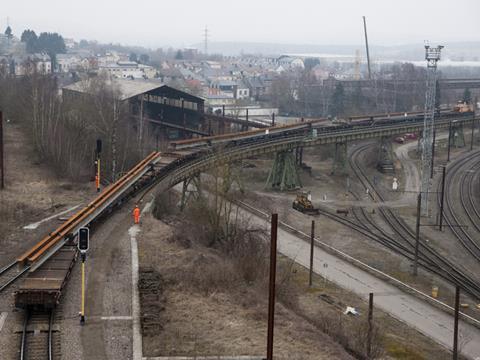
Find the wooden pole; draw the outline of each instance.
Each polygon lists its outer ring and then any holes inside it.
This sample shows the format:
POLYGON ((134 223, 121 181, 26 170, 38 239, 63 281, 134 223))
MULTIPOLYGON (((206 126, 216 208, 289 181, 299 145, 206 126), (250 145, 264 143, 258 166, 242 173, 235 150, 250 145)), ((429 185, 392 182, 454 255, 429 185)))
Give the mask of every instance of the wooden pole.
POLYGON ((3 190, 5 186, 5 179, 4 158, 4 146, 3 125, 3 113, 4 112, 0 111, 0 172, 1 170, 0 179, 0 190, 3 190))
POLYGON ((457 360, 458 358, 458 331, 459 311, 460 287, 458 286, 457 286, 456 285, 455 298, 455 308, 454 325, 454 329, 453 350, 453 360, 457 360))
POLYGON ((369 293, 369 305, 368 320, 368 324, 367 345, 367 359, 371 359, 372 341, 373 320, 373 293, 369 293))
POLYGON ((417 213, 416 226, 415 247, 414 263, 413 268, 413 275, 416 276, 418 272, 418 259, 419 247, 420 227, 420 223, 421 203, 421 193, 418 194, 417 203, 417 213))
POLYGON ((309 281, 309 287, 312 287, 313 279, 313 268, 314 250, 315 222, 316 221, 312 220, 311 227, 311 237, 310 256, 310 262, 309 281))
POLYGON ((446 170, 446 166, 443 166, 442 171, 442 185, 441 198, 440 207, 439 226, 439 230, 442 231, 443 221, 444 200, 445 186, 446 170))
POLYGON ((267 360, 273 360, 273 350, 274 328, 275 295, 276 267, 277 239, 278 218, 278 214, 272 214, 271 219, 271 240, 270 265, 269 288, 268 318, 267 345, 267 360))

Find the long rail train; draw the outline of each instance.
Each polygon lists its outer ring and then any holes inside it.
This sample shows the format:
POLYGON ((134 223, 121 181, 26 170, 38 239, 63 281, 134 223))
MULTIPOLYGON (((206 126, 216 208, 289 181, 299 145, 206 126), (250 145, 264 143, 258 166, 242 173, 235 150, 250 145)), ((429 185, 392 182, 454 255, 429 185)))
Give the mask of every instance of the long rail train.
MULTIPOLYGON (((361 128, 380 127, 386 125, 422 122, 424 117, 423 111, 414 113, 398 113, 386 115, 368 115, 360 117, 350 117, 345 121, 333 123, 325 125, 326 119, 318 119, 286 125, 277 126, 266 129, 262 129, 230 134, 219 135, 202 138, 198 138, 178 141, 170 143, 172 149, 177 150, 202 147, 206 147, 221 144, 228 144, 225 146, 234 146, 260 140, 263 138, 273 139, 279 137, 285 137, 306 134, 314 130, 317 134, 361 128)), ((470 111, 459 111, 457 107, 452 110, 441 110, 437 112, 436 119, 443 119, 474 116, 474 112, 470 109, 470 111)))

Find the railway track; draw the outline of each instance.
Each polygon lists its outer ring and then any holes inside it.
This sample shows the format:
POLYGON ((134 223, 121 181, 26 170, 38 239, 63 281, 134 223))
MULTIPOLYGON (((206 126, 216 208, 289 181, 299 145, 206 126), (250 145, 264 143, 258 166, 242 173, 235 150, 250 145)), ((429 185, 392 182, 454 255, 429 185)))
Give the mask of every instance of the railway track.
MULTIPOLYGON (((480 229, 478 221, 480 218, 474 202, 473 178, 473 174, 479 171, 480 161, 478 158, 480 151, 476 151, 456 161, 447 168, 445 199, 444 219, 449 228, 462 245, 476 260, 480 261, 480 246, 478 238, 478 233, 480 229), (457 211, 454 206, 452 193, 459 194, 460 200, 461 212, 457 211), (475 231, 475 236, 471 234, 475 231), (456 186, 459 185, 459 190, 456 186)), ((440 196, 437 196, 437 200, 440 204, 440 196)))
POLYGON ((0 293, 14 283, 24 275, 29 269, 29 267, 22 269, 18 269, 17 264, 19 262, 15 261, 0 269, 0 293))
MULTIPOLYGON (((265 134, 258 136, 243 135, 238 138, 229 140, 222 145, 171 151, 162 154, 155 152, 151 154, 135 166, 126 174, 116 182, 107 187, 97 198, 75 214, 63 224, 18 258, 16 263, 23 266, 22 274, 15 273, 12 266, 5 269, 5 285, 8 286, 28 270, 28 281, 22 289, 22 301, 17 301, 19 292, 16 293, 16 305, 20 307, 28 307, 30 300, 39 297, 33 293, 40 290, 43 294, 56 292, 52 301, 57 302, 66 280, 55 283, 56 277, 52 275, 53 269, 42 267, 46 261, 57 254, 59 250, 72 240, 80 227, 87 226, 140 189, 147 189, 146 193, 155 187, 157 191, 162 191, 175 185, 214 166, 229 163, 252 156, 294 149, 300 146, 312 146, 334 142, 343 136, 359 136, 365 133, 365 129, 356 128, 350 129, 330 128, 323 133, 313 132, 311 124, 299 124, 271 135, 265 134), (32 274, 39 269, 48 274, 51 286, 47 291, 36 287, 41 278, 32 274)), ((480 299, 480 288, 464 274, 449 266, 443 268, 433 254, 429 254, 430 258, 422 253, 420 263, 427 267, 437 268, 447 273, 445 277, 462 284, 465 289, 480 299)), ((411 257, 411 242, 402 243, 380 228, 373 229, 373 223, 369 221, 355 229, 374 237, 396 251, 407 257, 411 257)), ((369 127, 368 136, 373 137, 386 131, 390 132, 419 127, 420 122, 410 121, 369 127)), ((406 239, 413 236, 411 229, 393 215, 389 216, 390 209, 381 209, 383 214, 390 219, 392 228, 406 239)), ((447 126, 449 120, 441 120, 439 126, 447 126)), ((421 244, 422 251, 429 252, 428 248, 421 244)), ((64 269, 67 277, 70 269, 64 269)), ((460 119, 467 122, 472 119, 460 119)), ((362 216, 367 216, 363 209, 362 216)), ((374 186, 368 186, 373 190, 374 186)))
POLYGON ((25 311, 20 343, 19 356, 20 360, 51 360, 60 358, 60 344, 58 336, 55 336, 54 326, 55 316, 55 311, 53 310, 40 312, 36 311, 25 311))
MULTIPOLYGON (((480 300, 480 285, 466 270, 462 269, 428 246, 426 240, 421 238, 419 246, 419 264, 423 267, 435 273, 448 281, 459 285, 474 297, 480 300)), ((394 232, 393 236, 388 233, 372 220, 363 221, 362 223, 374 232, 381 232, 380 241, 386 246, 394 249, 400 254, 410 259, 413 259, 415 240, 415 234, 403 220, 391 209, 380 205, 379 212, 383 219, 394 232)), ((358 178, 362 186, 369 189, 369 196, 374 200, 384 202, 384 196, 368 178, 359 164, 359 155, 372 145, 368 144, 359 147, 353 151, 349 161, 351 167, 354 173, 358 178)), ((362 208, 362 214, 366 219, 370 218, 362 208)), ((357 211, 357 220, 362 221, 358 217, 357 211)))

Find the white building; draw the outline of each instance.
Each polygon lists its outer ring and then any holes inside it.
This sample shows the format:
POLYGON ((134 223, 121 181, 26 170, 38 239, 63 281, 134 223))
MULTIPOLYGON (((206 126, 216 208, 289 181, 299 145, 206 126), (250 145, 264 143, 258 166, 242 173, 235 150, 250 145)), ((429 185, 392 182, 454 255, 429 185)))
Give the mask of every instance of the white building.
POLYGON ((82 58, 76 55, 68 54, 58 54, 56 57, 56 71, 62 73, 66 73, 83 67, 82 58))
POLYGON ((235 91, 234 94, 236 99, 248 99, 250 96, 250 89, 241 81, 237 81, 235 87, 234 86, 235 91))
POLYGON ((112 63, 105 65, 99 65, 99 71, 108 73, 111 77, 118 78, 142 78, 146 79, 150 78, 154 78, 157 73, 157 71, 154 67, 137 63, 132 61, 117 61, 116 63, 112 63))
POLYGON ((301 68, 301 69, 305 68, 304 62, 300 57, 282 56, 280 57, 279 57, 277 62, 283 69, 292 68, 301 68))

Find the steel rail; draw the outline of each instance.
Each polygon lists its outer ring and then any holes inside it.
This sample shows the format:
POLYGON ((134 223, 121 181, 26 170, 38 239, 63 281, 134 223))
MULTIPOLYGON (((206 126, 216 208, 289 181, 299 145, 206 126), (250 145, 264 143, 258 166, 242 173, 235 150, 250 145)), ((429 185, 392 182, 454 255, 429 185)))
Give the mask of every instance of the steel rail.
POLYGON ((471 223, 475 228, 477 232, 480 232, 480 227, 479 222, 474 220, 474 215, 480 220, 480 216, 476 207, 473 201, 473 180, 475 172, 478 172, 480 163, 480 161, 476 161, 469 170, 462 173, 460 184, 460 197, 463 209, 465 209, 466 214, 469 219, 471 223), (469 205, 472 211, 468 209, 469 205))
POLYGON ((20 347, 20 360, 26 360, 27 358, 27 331, 29 317, 29 313, 26 309, 24 316, 23 328, 22 333, 20 347))
POLYGON ((458 217, 455 213, 449 194, 453 180, 456 174, 456 170, 472 159, 470 158, 477 156, 480 152, 474 152, 476 153, 469 154, 465 157, 458 160, 451 165, 447 172, 445 200, 445 208, 444 217, 447 224, 452 232, 457 238, 466 250, 476 259, 480 262, 480 245, 476 243, 473 239, 465 230, 462 223, 461 224, 458 217))
MULTIPOLYGON (((174 150, 189 148, 195 148, 209 146, 213 144, 220 144, 233 141, 240 141, 244 139, 266 136, 279 135, 286 133, 295 131, 304 135, 313 129, 320 130, 317 135, 317 138, 322 140, 326 143, 330 143, 336 141, 338 136, 350 139, 357 139, 382 136, 386 133, 392 135, 407 132, 416 132, 423 129, 423 118, 414 121, 401 119, 396 121, 394 120, 388 123, 362 124, 353 124, 349 125, 341 124, 327 126, 323 125, 317 124, 320 120, 310 121, 272 127, 268 129, 269 133, 267 135, 265 130, 256 130, 230 134, 217 135, 213 136, 179 141, 170 143, 174 150)), ((441 118, 437 119, 435 126, 436 130, 448 128, 451 122, 467 124, 478 119, 459 115, 455 116, 457 113, 450 113, 441 118)))
MULTIPOLYGON (((0 293, 8 287, 14 283, 19 279, 27 272, 30 270, 30 266, 25 266, 27 267, 22 268, 20 272, 9 279, 4 283, 1 285, 0 286, 0 293)), ((17 263, 18 262, 14 263, 17 264, 17 263)))
POLYGON ((1 269, 0 270, 0 275, 1 275, 12 268, 13 267, 19 262, 16 260, 11 263, 5 266, 1 269))
POLYGON ((66 237, 70 236, 75 228, 76 228, 91 215, 95 212, 95 210, 100 208, 108 202, 136 175, 143 169, 144 169, 155 159, 159 157, 159 153, 153 152, 143 160, 136 165, 134 167, 115 183, 107 187, 101 194, 85 207, 71 217, 63 224, 53 232, 47 236, 17 259, 19 263, 23 264, 27 261, 31 263, 35 262, 41 257, 53 246, 66 237))
POLYGON ((44 356, 43 351, 45 351, 47 360, 53 360, 53 330, 54 314, 55 312, 53 308, 47 313, 48 317, 39 316, 42 321, 47 320, 48 324, 47 331, 47 340, 45 344, 46 348, 39 349, 43 352, 39 354, 29 354, 29 350, 40 350, 36 347, 29 349, 29 342, 27 338, 28 328, 29 323, 34 317, 33 312, 29 310, 25 310, 21 336, 20 347, 19 352, 20 356, 20 360, 26 360, 33 357, 44 356))
MULTIPOLYGON (((474 222, 477 224, 477 222, 480 222, 480 213, 476 205, 475 204, 475 197, 474 192, 475 184, 474 178, 479 175, 479 174, 478 170, 476 173, 471 176, 469 184, 469 195, 468 197, 475 214, 478 220, 474 222)), ((479 170, 480 170, 480 169, 476 169, 479 170)))
MULTIPOLYGON (((424 241, 420 241, 421 250, 419 256, 419 260, 422 260, 437 268, 443 275, 442 277, 455 283, 459 283, 472 295, 477 298, 480 298, 480 285, 464 271, 460 270, 446 258, 439 254, 431 248, 426 246, 424 241)), ((409 228, 399 217, 395 215, 391 209, 387 209, 380 207, 380 212, 387 223, 402 240, 406 242, 407 246, 413 249, 414 245, 413 241, 415 236, 409 228)), ((362 184, 366 188, 368 187, 371 191, 369 195, 373 199, 374 193, 380 201, 384 201, 383 196, 378 192, 376 188, 369 180, 361 168, 357 165, 357 161, 351 161, 352 168, 362 184)), ((355 160, 355 154, 364 150, 371 145, 366 145, 356 149, 351 159, 355 160)))
POLYGON ((51 309, 49 318, 48 337, 48 360, 53 360, 53 347, 52 343, 53 335, 53 328, 54 314, 54 310, 52 310, 51 309))

